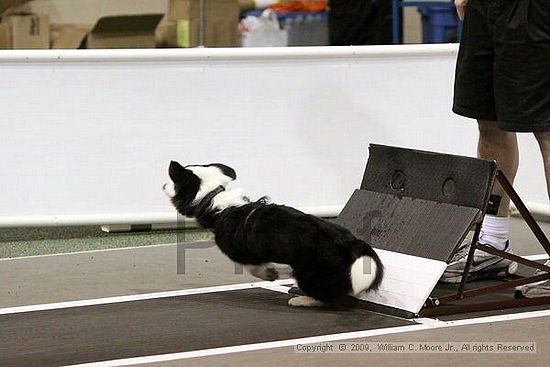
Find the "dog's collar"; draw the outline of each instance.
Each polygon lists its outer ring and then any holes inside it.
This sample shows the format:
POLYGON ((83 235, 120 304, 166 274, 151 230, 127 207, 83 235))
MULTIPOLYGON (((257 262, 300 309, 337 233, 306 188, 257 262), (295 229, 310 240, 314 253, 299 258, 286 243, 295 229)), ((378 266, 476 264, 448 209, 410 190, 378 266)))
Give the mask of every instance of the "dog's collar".
POLYGON ((222 186, 218 186, 217 188, 210 192, 206 195, 201 200, 195 207, 193 211, 195 217, 197 217, 203 214, 210 207, 212 199, 217 195, 225 190, 226 189, 222 186))
POLYGON ((241 228, 234 233, 234 240, 236 239, 239 234, 241 234, 242 238, 242 240, 246 242, 249 239, 247 227, 249 220, 252 216, 260 207, 259 206, 254 208, 249 212, 244 221, 241 228))
POLYGON ((251 211, 247 216, 245 219, 243 226, 243 227, 246 231, 246 227, 248 222, 250 218, 254 213, 254 212, 260 208, 261 207, 257 207, 252 210, 251 211))

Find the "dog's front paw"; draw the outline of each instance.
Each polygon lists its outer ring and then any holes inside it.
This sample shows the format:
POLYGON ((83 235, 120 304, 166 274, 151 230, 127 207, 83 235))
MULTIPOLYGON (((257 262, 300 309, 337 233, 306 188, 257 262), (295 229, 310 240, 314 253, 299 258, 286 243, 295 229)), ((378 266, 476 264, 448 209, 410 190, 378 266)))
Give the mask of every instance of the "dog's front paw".
POLYGON ((274 281, 278 279, 279 278, 279 274, 277 270, 277 269, 270 267, 266 267, 263 275, 265 276, 261 279, 263 279, 267 281, 274 281))
POLYGON ((273 281, 278 279, 279 278, 279 274, 276 268, 275 268, 271 266, 266 266, 265 264, 263 265, 247 265, 246 267, 250 273, 254 276, 263 280, 269 281, 273 281))
POLYGON ((308 296, 298 296, 292 298, 288 300, 288 305, 295 307, 318 307, 322 306, 322 302, 318 300, 308 296))

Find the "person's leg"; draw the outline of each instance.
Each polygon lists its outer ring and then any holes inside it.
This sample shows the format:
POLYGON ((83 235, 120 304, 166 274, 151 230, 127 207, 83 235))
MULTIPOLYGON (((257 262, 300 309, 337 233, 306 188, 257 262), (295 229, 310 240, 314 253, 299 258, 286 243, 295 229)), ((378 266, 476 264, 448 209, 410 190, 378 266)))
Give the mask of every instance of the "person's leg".
MULTIPOLYGON (((483 159, 494 160, 497 162, 497 168, 502 171, 511 183, 513 183, 518 169, 519 156, 516 133, 501 130, 495 121, 486 121, 478 120, 479 130, 478 157, 483 159)), ((507 245, 509 230, 509 210, 510 200, 498 182, 496 182, 493 189, 491 201, 496 201, 497 205, 496 209, 492 212, 488 212, 485 216, 479 242, 501 250, 505 249, 507 245)))
MULTIPOLYGON (((550 9, 548 0, 532 0, 528 2, 500 1, 498 6, 492 8, 494 51, 495 55, 494 74, 495 107, 498 118, 498 126, 506 131, 527 132, 534 132, 539 144, 543 157, 547 183, 550 177, 549 133, 550 129, 550 76, 548 72, 550 65, 550 9)), ((519 289, 525 297, 538 297, 550 294, 550 280, 526 285, 519 289)))
POLYGON ((546 178, 548 194, 550 198, 550 131, 545 131, 543 132, 535 132, 534 134, 538 142, 542 156, 544 165, 544 169, 546 178))
MULTIPOLYGON (((548 194, 550 198, 550 130, 545 132, 534 132, 535 136, 538 142, 543 159, 544 169, 546 178, 548 194)), ((525 285, 517 288, 524 297, 530 298, 546 296, 550 296, 550 280, 543 281, 525 285)), ((534 274, 542 274, 542 270, 537 270, 534 274)), ((547 260, 545 265, 550 266, 550 260, 547 260)))
MULTIPOLYGON (((500 129, 495 121, 478 120, 479 135, 478 140, 478 158, 497 161, 497 169, 501 170, 512 183, 517 173, 519 157, 516 134, 500 129)), ((495 183, 493 188, 491 201, 499 202, 498 208, 495 204, 495 213, 485 215, 480 236, 479 243, 501 250, 511 251, 508 240, 509 230, 509 198, 499 184, 495 183)), ((499 278, 515 272, 518 264, 502 257, 492 255, 483 251, 476 250, 474 260, 467 277, 468 281, 483 279, 499 278)), ((441 278, 441 281, 449 283, 457 283, 461 281, 471 243, 467 239, 462 245, 454 256, 441 278)))
MULTIPOLYGON (((496 122, 492 121, 488 121, 478 120, 479 131, 478 150, 478 158, 497 161, 497 168, 502 171, 512 184, 518 171, 519 157, 516 133, 502 130, 498 127, 496 122)), ((509 206, 510 200, 498 183, 496 183, 492 193, 502 197, 498 211, 497 216, 501 217, 505 217, 509 215, 509 206)))
MULTIPOLYGON (((539 145, 543 159, 544 168, 547 186, 547 191, 550 199, 550 131, 546 131, 542 132, 538 132, 534 133, 539 145)), ((550 258, 545 264, 550 266, 550 258)))

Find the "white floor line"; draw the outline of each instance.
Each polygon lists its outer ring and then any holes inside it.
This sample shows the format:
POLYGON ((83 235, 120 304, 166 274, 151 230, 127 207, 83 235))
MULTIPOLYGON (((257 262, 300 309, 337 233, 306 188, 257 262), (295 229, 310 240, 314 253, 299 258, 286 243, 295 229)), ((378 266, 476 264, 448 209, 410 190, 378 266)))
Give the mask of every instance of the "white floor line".
POLYGON ((282 280, 279 280, 278 283, 274 282, 264 282, 260 285, 257 286, 261 288, 278 292, 288 294, 289 289, 296 283, 291 279, 286 279, 286 282, 282 280))
POLYGON ((133 295, 109 297, 103 298, 82 300, 54 303, 12 307, 0 309, 0 315, 37 311, 52 310, 66 308, 108 304, 125 302, 146 300, 188 295, 209 293, 265 287, 265 283, 273 283, 273 287, 279 284, 289 283, 288 279, 284 279, 273 282, 265 282, 243 283, 209 287, 197 288, 151 293, 133 295))
POLYGON ((550 317, 550 308, 545 310, 531 311, 508 314, 480 317, 476 318, 446 321, 442 321, 437 319, 425 318, 417 318, 415 321, 422 324, 428 324, 441 325, 439 327, 450 327, 472 325, 508 321, 514 321, 542 317, 550 317))
MULTIPOLYGON (((91 250, 77 251, 73 252, 61 253, 38 255, 24 256, 8 258, 0 258, 0 262, 5 261, 32 259, 49 257, 64 256, 83 254, 89 254, 101 252, 106 252, 119 251, 140 249, 155 248, 160 247, 173 246, 177 245, 174 242, 169 244, 161 244, 138 246, 129 247, 113 248, 101 249, 91 250)), ((194 242, 202 242, 200 241, 191 241, 194 242)))
POLYGON ((241 345, 185 352, 160 355, 139 357, 107 361, 72 365, 67 367, 111 367, 135 365, 140 364, 162 362, 209 356, 261 350, 294 346, 298 344, 309 344, 342 340, 357 339, 375 336, 436 329, 498 322, 519 320, 540 317, 550 317, 550 310, 544 310, 506 315, 490 316, 471 319, 450 321, 441 321, 430 319, 417 319, 420 323, 404 326, 352 332, 285 340, 261 343, 241 345))

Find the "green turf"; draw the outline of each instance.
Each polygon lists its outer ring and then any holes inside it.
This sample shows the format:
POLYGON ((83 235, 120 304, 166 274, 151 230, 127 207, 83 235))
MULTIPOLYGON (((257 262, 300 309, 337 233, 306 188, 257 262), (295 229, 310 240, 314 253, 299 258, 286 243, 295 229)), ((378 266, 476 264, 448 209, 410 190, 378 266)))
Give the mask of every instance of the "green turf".
POLYGON ((205 240, 211 240, 214 235, 210 232, 198 229, 191 229, 176 231, 161 231, 118 233, 108 233, 101 231, 100 226, 86 227, 62 227, 32 228, 0 229, 0 258, 7 258, 84 251, 113 248, 118 248, 164 244, 205 240))

